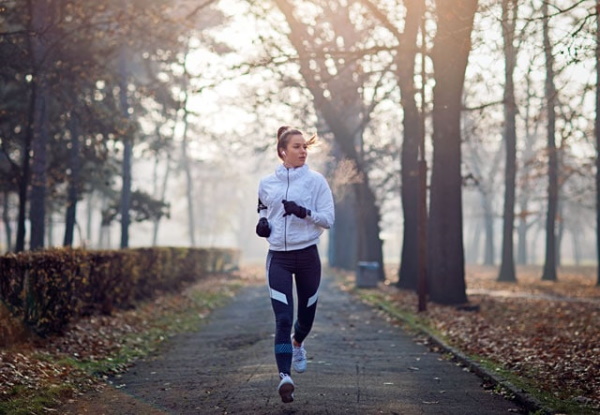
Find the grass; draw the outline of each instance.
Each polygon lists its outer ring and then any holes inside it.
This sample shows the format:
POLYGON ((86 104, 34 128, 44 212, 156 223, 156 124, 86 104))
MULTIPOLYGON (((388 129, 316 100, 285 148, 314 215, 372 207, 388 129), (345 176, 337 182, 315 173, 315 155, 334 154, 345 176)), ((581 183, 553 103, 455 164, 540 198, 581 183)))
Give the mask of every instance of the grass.
POLYGON ((48 413, 49 409, 55 406, 65 397, 72 396, 73 392, 72 388, 67 385, 59 385, 46 388, 40 391, 33 392, 22 387, 14 387, 12 392, 16 398, 6 402, 0 402, 0 414, 13 415, 26 415, 48 413))

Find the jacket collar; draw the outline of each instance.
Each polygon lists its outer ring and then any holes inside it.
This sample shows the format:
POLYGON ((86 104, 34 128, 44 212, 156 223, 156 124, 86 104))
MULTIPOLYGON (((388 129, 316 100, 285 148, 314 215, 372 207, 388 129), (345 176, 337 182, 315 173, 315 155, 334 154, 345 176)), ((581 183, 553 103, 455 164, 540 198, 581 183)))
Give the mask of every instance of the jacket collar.
POLYGON ((276 177, 282 180, 294 180, 306 174, 309 170, 309 166, 306 164, 300 167, 296 168, 287 168, 281 163, 276 169, 275 173, 276 177))

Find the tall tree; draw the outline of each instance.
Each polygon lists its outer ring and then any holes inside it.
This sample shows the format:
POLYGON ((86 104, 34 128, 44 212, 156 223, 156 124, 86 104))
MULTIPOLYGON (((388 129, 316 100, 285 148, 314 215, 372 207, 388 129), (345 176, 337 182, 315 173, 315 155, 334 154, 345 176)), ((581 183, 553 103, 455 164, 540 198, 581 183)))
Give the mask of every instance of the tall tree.
MULTIPOLYGON (((600 264, 600 0, 596 0, 596 5, 596 47, 595 51, 596 65, 596 106, 595 127, 596 149, 596 222, 597 262, 600 264)), ((597 266, 597 285, 600 286, 600 266, 597 266)))
POLYGON ((30 220, 31 226, 30 249, 41 249, 44 245, 46 213, 45 209, 46 203, 47 171, 48 158, 47 151, 49 140, 49 112, 51 107, 49 89, 48 59, 50 54, 56 4, 48 0, 35 1, 29 0, 29 42, 32 71, 32 86, 31 143, 32 156, 31 179, 30 220))
POLYGON ((504 44, 504 58, 505 62, 504 75, 504 114, 505 122, 504 131, 505 153, 505 174, 502 242, 501 261, 498 281, 516 282, 516 278, 514 258, 514 232, 515 210, 516 162, 516 119, 517 109, 515 97, 514 74, 516 63, 517 51, 515 45, 515 37, 519 3, 518 0, 502 0, 502 32, 504 44))
POLYGON ((279 0, 275 3, 283 13, 290 28, 289 38, 298 55, 301 74, 314 99, 316 109, 324 120, 335 139, 336 145, 345 158, 349 159, 362 177, 361 181, 352 185, 355 197, 355 220, 357 232, 357 256, 359 261, 373 261, 379 264, 380 276, 383 276, 383 259, 382 242, 379 236, 380 228, 380 214, 375 195, 369 183, 368 170, 364 156, 363 135, 371 108, 367 106, 361 93, 365 80, 365 75, 361 70, 357 56, 348 55, 346 51, 361 48, 363 40, 353 26, 350 11, 352 4, 337 4, 319 1, 313 3, 323 10, 321 24, 312 29, 302 22, 297 15, 298 11, 289 1, 279 0), (335 31, 336 35, 332 37, 331 30, 335 31))
POLYGON ((28 2, 15 2, 3 8, 2 19, 2 28, 0 34, 0 93, 0 123, 2 138, 0 142, 0 148, 7 164, 2 170, 7 185, 2 187, 18 195, 16 240, 13 245, 15 251, 23 251, 25 247, 27 210, 27 202, 29 194, 30 161, 31 153, 31 141, 33 133, 33 101, 34 83, 30 83, 25 74, 32 74, 31 67, 32 62, 29 52, 31 48, 29 44, 30 34, 29 6, 28 2))
POLYGON ((194 203, 194 179, 192 173, 192 161, 189 152, 189 131, 190 127, 189 92, 190 74, 185 60, 182 64, 183 73, 181 79, 182 94, 181 107, 181 121, 183 125, 183 129, 181 137, 181 167, 185 175, 186 189, 186 195, 188 222, 188 233, 190 246, 196 246, 196 213, 194 203))
POLYGON ((10 220, 9 212, 10 204, 10 193, 5 189, 2 194, 2 222, 4 226, 5 230, 5 239, 6 237, 5 243, 7 252, 12 250, 12 228, 10 220))
POLYGON ((532 160, 536 160, 535 149, 535 145, 536 139, 542 126, 541 117, 537 116, 538 103, 534 98, 535 93, 534 78, 536 70, 530 61, 526 75, 523 91, 525 95, 524 106, 523 110, 524 126, 523 147, 521 151, 519 175, 519 189, 517 205, 519 209, 517 231, 518 236, 517 257, 517 264, 524 265, 528 263, 528 248, 527 244, 529 231, 540 219, 539 215, 532 211, 531 207, 532 203, 534 187, 532 160))
POLYGON ((462 201, 461 146, 461 119, 462 97, 466 68, 471 48, 471 34, 475 14, 477 10, 477 0, 457 0, 452 2, 436 1, 437 30, 431 55, 434 69, 435 83, 433 94, 433 155, 431 179, 428 242, 428 290, 432 301, 447 304, 457 304, 467 302, 464 262, 462 201))
POLYGON ((69 120, 69 133, 71 145, 69 152, 69 175, 68 182, 67 205, 65 221, 65 230, 63 242, 64 246, 73 246, 74 231, 76 220, 76 212, 78 200, 81 193, 81 178, 80 129, 80 121, 78 115, 73 112, 69 120))
POLYGON ((129 73, 127 61, 128 52, 123 44, 118 60, 119 60, 119 93, 121 114, 121 118, 124 125, 124 133, 122 137, 123 145, 122 174, 122 186, 120 204, 121 226, 121 231, 120 248, 126 248, 129 246, 129 226, 131 222, 130 216, 130 212, 132 196, 132 157, 134 140, 130 117, 130 107, 128 95, 129 73))
MULTIPOLYGON (((416 98, 418 90, 415 84, 415 64, 418 50, 417 41, 417 34, 421 26, 421 54, 426 52, 426 36, 424 20, 425 10, 425 1, 409 1, 404 4, 407 8, 403 35, 399 40, 398 52, 396 56, 397 78, 401 93, 401 102, 404 115, 403 120, 403 136, 401 156, 401 196, 404 221, 402 244, 401 261, 398 273, 398 284, 399 288, 417 289, 419 280, 419 231, 421 222, 426 220, 420 217, 419 212, 421 191, 427 192, 419 187, 426 184, 426 179, 420 181, 420 175, 427 173, 419 170, 419 143, 424 143, 425 130, 424 112, 420 111, 416 98)), ((425 67, 421 67, 421 107, 425 109, 425 67)), ((425 64, 424 56, 422 55, 421 66, 425 64)), ((423 153, 421 163, 425 160, 423 153)))
POLYGON ((558 163, 557 150, 555 138, 556 122, 556 112, 555 107, 557 91, 555 85, 554 59, 552 43, 550 37, 550 27, 549 4, 550 0, 542 2, 542 31, 546 73, 545 82, 545 95, 547 119, 547 145, 546 149, 548 160, 547 214, 546 219, 545 257, 543 269, 542 280, 548 280, 553 281, 557 280, 556 233, 556 221, 558 206, 558 163))
MULTIPOLYGON (((415 83, 416 60, 419 50, 417 43, 417 37, 425 11, 425 0, 404 2, 405 12, 403 31, 399 30, 390 19, 388 14, 372 1, 368 0, 361 1, 374 16, 393 34, 397 41, 394 60, 396 78, 401 94, 401 103, 403 112, 402 125, 402 132, 403 136, 400 160, 401 170, 401 194, 403 217, 403 238, 400 267, 398 271, 398 287, 405 289, 416 289, 418 276, 418 221, 419 181, 418 148, 423 132, 422 114, 418 106, 416 96, 419 91, 415 83)), ((422 33, 421 53, 425 53, 425 34, 422 33)), ((424 83, 425 79, 420 80, 424 83)))

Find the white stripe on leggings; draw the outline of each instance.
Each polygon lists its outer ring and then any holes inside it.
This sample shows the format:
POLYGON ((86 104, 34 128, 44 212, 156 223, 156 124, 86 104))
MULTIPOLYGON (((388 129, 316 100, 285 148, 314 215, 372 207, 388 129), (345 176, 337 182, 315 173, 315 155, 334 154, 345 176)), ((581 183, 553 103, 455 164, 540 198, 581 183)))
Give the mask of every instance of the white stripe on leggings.
POLYGON ((278 301, 279 301, 287 305, 288 305, 288 303, 287 298, 285 294, 276 290, 270 288, 270 297, 275 300, 278 301))
POLYGON ((307 307, 309 307, 316 303, 318 298, 318 290, 314 295, 309 298, 307 303, 307 307))

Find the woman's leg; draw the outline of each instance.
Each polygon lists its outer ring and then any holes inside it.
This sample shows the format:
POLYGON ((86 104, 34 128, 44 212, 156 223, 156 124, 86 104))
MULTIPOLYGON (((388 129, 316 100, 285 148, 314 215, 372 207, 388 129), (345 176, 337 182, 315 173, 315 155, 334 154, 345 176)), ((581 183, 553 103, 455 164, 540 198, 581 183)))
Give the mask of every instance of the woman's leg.
POLYGON ((267 273, 268 283, 272 307, 275 315, 276 329, 274 343, 274 351, 279 373, 290 374, 292 356, 291 331, 293 320, 293 288, 292 271, 293 261, 288 252, 278 252, 270 251, 267 257, 267 273))
POLYGON ((310 332, 313 324, 316 312, 318 296, 318 291, 321 278, 321 264, 317 246, 315 245, 298 252, 296 274, 295 276, 298 302, 298 311, 297 320, 294 326, 294 340, 301 344, 310 332))

